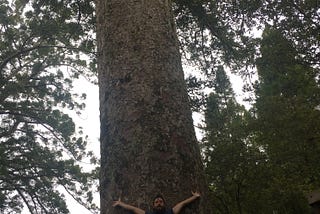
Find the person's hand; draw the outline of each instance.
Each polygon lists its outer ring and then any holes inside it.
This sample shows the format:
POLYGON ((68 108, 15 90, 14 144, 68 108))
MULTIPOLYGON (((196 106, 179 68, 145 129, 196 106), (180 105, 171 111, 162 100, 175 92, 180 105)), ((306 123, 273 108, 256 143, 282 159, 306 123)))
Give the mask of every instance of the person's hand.
POLYGON ((113 202, 112 206, 115 207, 119 206, 122 207, 124 203, 122 202, 120 198, 118 200, 114 201, 113 202))
POLYGON ((197 198, 199 198, 201 196, 200 192, 197 191, 195 192, 192 191, 192 195, 196 197, 197 198))

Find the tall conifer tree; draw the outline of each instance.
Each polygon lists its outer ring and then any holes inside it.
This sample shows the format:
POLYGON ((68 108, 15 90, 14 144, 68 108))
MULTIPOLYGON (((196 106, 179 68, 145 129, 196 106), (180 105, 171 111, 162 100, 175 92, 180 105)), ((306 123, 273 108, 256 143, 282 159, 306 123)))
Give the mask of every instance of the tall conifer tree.
POLYGON ((282 34, 279 30, 272 28, 267 28, 263 35, 261 51, 262 56, 258 61, 258 67, 259 83, 256 88, 256 93, 257 97, 255 106, 257 135, 257 142, 263 147, 269 158, 270 163, 272 166, 273 174, 270 181, 273 185, 275 191, 273 197, 278 197, 283 202, 277 207, 273 207, 280 212, 289 211, 302 213, 306 205, 305 199, 303 194, 319 186, 319 167, 316 167, 319 161, 320 143, 320 112, 318 108, 320 99, 320 89, 317 80, 317 69, 311 67, 302 61, 300 56, 290 42, 284 38, 282 34), (291 203, 294 199, 296 203, 291 203), (286 192, 285 196, 282 192, 286 192), (301 204, 298 203, 300 199, 301 204))
POLYGON ((101 213, 120 213, 112 206, 112 201, 121 197, 123 201, 130 203, 143 209, 147 209, 153 197, 160 192, 167 198, 168 206, 171 206, 190 195, 190 190, 198 190, 204 195, 199 207, 196 202, 191 206, 186 208, 183 213, 204 214, 210 213, 206 198, 206 184, 202 167, 199 149, 197 145, 180 57, 171 2, 166 0, 150 0, 146 1, 124 0, 99 0, 97 4, 97 32, 99 59, 98 63, 100 95, 101 141, 101 175, 100 179, 101 197, 101 213))
POLYGON ((255 208, 259 207, 257 200, 251 199, 256 197, 256 186, 260 184, 255 180, 262 175, 259 171, 262 168, 260 162, 263 161, 262 154, 252 143, 247 127, 250 117, 248 112, 244 107, 237 103, 231 84, 227 75, 222 67, 220 67, 213 82, 214 90, 208 97, 205 113, 205 137, 202 143, 202 147, 205 160, 205 167, 213 197, 214 197, 213 203, 215 207, 216 213, 251 213, 255 208))

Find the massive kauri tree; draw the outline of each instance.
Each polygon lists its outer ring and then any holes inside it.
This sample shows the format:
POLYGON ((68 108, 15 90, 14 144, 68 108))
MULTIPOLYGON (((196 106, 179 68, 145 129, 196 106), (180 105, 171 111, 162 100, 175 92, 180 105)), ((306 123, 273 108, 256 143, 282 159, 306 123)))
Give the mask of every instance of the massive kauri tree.
MULTIPOLYGON (((101 213, 122 213, 111 206, 112 201, 120 197, 124 201, 130 203, 143 209, 147 209, 153 197, 158 193, 164 194, 169 206, 189 196, 191 190, 197 190, 206 193, 206 183, 203 174, 200 155, 193 127, 179 51, 171 2, 166 0, 150 0, 146 1, 126 0, 99 0, 96 6, 97 12, 98 63, 100 95, 101 141, 101 213)), ((210 213, 203 198, 199 207, 196 203, 185 209, 184 213, 210 213)))

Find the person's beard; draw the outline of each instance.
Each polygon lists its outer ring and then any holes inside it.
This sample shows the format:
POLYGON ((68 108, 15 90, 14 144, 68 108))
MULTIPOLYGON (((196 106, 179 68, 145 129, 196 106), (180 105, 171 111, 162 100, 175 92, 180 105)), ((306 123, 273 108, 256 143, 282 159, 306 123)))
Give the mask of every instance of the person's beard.
POLYGON ((167 209, 163 206, 158 206, 160 207, 154 207, 153 210, 154 214, 164 214, 166 210, 167 209))

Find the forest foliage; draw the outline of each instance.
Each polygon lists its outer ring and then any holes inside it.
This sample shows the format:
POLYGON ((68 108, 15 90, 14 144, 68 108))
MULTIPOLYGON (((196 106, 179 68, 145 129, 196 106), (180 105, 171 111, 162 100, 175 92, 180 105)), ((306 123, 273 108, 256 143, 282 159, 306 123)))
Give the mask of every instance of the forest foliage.
POLYGON ((84 171, 80 165, 80 161, 91 160, 95 162, 95 158, 91 152, 85 149, 88 141, 87 137, 80 127, 75 124, 71 116, 65 113, 69 110, 79 114, 85 106, 84 102, 87 95, 73 92, 73 80, 82 74, 91 79, 93 73, 89 63, 81 57, 81 53, 86 53, 89 59, 93 46, 92 29, 87 27, 93 23, 92 15, 93 7, 89 12, 88 6, 74 3, 65 8, 63 1, 1 1, 0 10, 0 85, 1 89, 0 98, 0 115, 1 119, 0 134, 0 148, 1 152, 0 163, 0 213, 19 213, 24 206, 32 213, 69 213, 63 192, 70 194, 74 199, 87 208, 94 210, 96 205, 92 204, 93 194, 92 190, 96 188, 95 171, 84 171), (80 7, 86 10, 81 10, 81 17, 77 15, 80 7), (84 17, 88 11, 88 17, 84 17))
POLYGON ((317 70, 298 58, 297 53, 291 44, 279 31, 272 28, 266 28, 261 43, 261 57, 257 59, 257 68, 258 80, 254 85, 255 96, 253 105, 247 109, 238 104, 225 72, 222 68, 216 74, 213 91, 207 98, 205 113, 205 136, 202 143, 203 152, 207 171, 214 200, 214 204, 219 213, 255 213, 258 209, 260 213, 309 213, 309 207, 306 194, 319 189, 319 169, 317 165, 320 150, 319 137, 320 129, 319 118, 320 114, 319 107, 319 83, 317 77, 317 70))
MULTIPOLYGON (((309 208, 304 194, 319 188, 319 175, 320 123, 319 62, 320 54, 320 4, 318 0, 296 1, 243 0, 239 1, 189 0, 175 0, 173 5, 183 62, 195 70, 186 79, 193 110, 204 114, 204 136, 200 143, 212 196, 212 203, 218 213, 262 213, 307 213, 309 208), (238 103, 228 76, 229 71, 243 78, 245 91, 250 95, 246 100, 250 104, 248 108, 238 103)), ((86 150, 87 137, 67 113, 66 109, 81 113, 86 95, 72 93, 73 81, 82 75, 92 81, 96 79, 95 66, 95 23, 94 0, 3 0, 0 4, 0 122, 0 209, 2 213, 19 212, 25 205, 31 213, 69 213, 64 196, 58 189, 62 187, 78 201, 93 212, 98 209, 92 203, 92 189, 96 184, 96 171, 86 172, 80 167, 80 161, 89 157, 95 163, 92 153, 86 150)))

